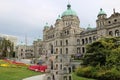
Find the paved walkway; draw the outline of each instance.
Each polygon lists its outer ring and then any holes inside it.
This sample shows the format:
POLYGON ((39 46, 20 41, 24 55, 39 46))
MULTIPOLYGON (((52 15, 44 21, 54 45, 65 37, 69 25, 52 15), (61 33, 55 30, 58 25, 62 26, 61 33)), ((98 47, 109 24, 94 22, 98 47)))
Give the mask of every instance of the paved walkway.
POLYGON ((25 80, 44 80, 45 74, 41 74, 43 75, 33 76, 28 78, 22 79, 25 80))

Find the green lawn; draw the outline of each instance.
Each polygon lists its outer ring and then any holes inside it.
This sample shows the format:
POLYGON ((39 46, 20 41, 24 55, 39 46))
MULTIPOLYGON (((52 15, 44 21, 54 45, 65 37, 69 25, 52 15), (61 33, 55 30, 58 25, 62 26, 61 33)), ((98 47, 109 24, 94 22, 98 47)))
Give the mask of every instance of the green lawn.
POLYGON ((74 74, 76 73, 72 73, 73 80, 96 80, 94 79, 86 78, 77 76, 77 75, 74 74))
MULTIPOLYGON (((21 80, 28 77, 36 75, 40 75, 42 73, 38 72, 31 71, 24 67, 20 68, 16 68, 4 67, 0 67, 0 80, 21 80)), ((94 80, 96 79, 91 79, 77 76, 76 77, 75 73, 72 73, 73 80, 94 80)))
MULTIPOLYGON (((36 75, 40 75, 42 73, 33 71, 28 70, 28 68, 24 66, 18 67, 1 67, 0 65, 0 80, 22 80, 22 79, 36 75)), ((73 79, 74 80, 94 80, 96 79, 91 79, 77 76, 77 75, 74 74, 76 73, 72 73, 73 79)), ((7 62, 1 61, 0 60, 0 64, 6 63, 7 62)))
POLYGON ((23 68, 10 68, 4 67, 0 67, 0 80, 22 80, 24 78, 32 76, 41 74, 42 73, 38 72, 31 71, 24 67, 25 68, 21 67, 23 68))

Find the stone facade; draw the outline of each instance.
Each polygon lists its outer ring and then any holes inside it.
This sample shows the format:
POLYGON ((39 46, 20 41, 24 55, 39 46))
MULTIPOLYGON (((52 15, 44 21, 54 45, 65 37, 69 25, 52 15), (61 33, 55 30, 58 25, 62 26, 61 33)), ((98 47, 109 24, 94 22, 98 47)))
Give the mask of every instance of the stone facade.
POLYGON ((32 46, 21 45, 17 45, 19 46, 16 46, 16 55, 17 53, 16 57, 19 59, 25 59, 30 58, 34 58, 34 47, 32 46))
POLYGON ((44 80, 72 80, 71 73, 71 69, 72 71, 70 64, 71 59, 71 55, 75 55, 84 56, 85 51, 86 53, 86 47, 85 49, 86 44, 92 43, 93 42, 97 40, 102 37, 116 37, 120 35, 120 13, 115 12, 115 9, 114 12, 110 17, 107 17, 107 15, 101 8, 97 17, 96 24, 97 27, 95 28, 91 28, 89 27, 86 29, 80 27, 80 21, 78 17, 75 12, 71 9, 71 5, 69 3, 67 6, 67 10, 63 13, 61 17, 59 16, 57 20, 56 21, 54 27, 53 25, 49 26, 48 26, 47 22, 46 25, 44 27, 43 33, 42 50, 43 53, 46 54, 47 61, 46 62, 48 66, 47 73, 45 78, 47 78, 44 80))
MULTIPOLYGON (((56 20, 55 25, 55 27, 46 25, 44 28, 43 33, 43 41, 46 46, 45 47, 44 52, 47 53, 52 53, 50 54, 58 53, 58 54, 62 53, 71 55, 74 54, 79 54, 83 55, 85 53, 86 49, 85 50, 85 45, 93 42, 102 37, 116 37, 120 35, 120 13, 118 13, 114 11, 114 13, 109 17, 108 18, 106 13, 104 13, 98 14, 96 22, 97 27, 95 28, 91 28, 89 27, 86 29, 81 28, 79 24, 80 24, 80 20, 79 20, 78 16, 70 15, 62 16, 60 20, 60 18, 56 20)), ((101 8, 100 13, 102 10, 101 8)))
POLYGON ((42 54, 43 56, 43 41, 40 39, 38 39, 33 42, 34 52, 35 58, 39 58, 42 54))

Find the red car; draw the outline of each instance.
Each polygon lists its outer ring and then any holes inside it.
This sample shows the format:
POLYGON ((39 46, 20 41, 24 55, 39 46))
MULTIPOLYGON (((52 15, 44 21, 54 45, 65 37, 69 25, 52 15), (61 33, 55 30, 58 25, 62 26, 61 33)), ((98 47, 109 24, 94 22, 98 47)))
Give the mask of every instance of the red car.
POLYGON ((46 72, 44 71, 48 68, 47 67, 46 65, 32 65, 28 67, 30 68, 28 69, 41 72, 46 72))

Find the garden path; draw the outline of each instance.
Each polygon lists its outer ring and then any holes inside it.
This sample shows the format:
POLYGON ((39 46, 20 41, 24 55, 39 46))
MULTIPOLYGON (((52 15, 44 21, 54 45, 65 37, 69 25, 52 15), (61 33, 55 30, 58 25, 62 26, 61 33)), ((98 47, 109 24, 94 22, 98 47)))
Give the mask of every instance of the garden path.
POLYGON ((25 80, 44 80, 45 74, 43 74, 41 75, 33 76, 28 78, 22 79, 25 80))

